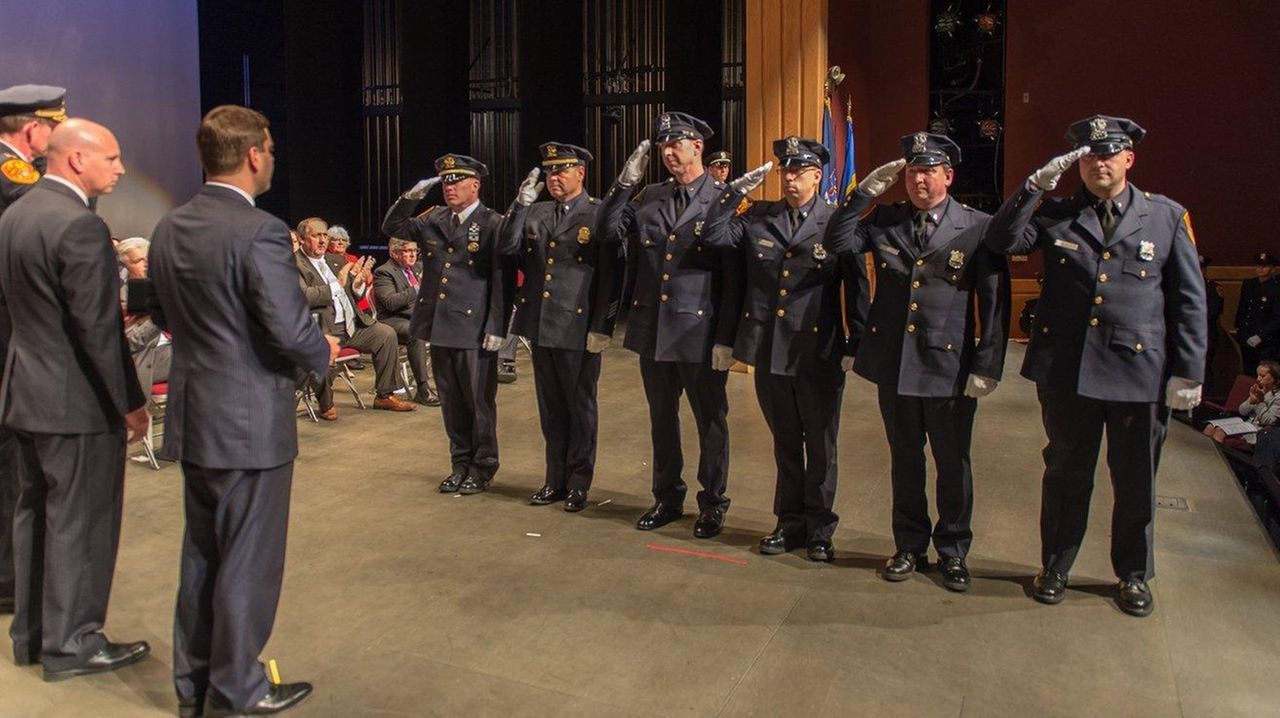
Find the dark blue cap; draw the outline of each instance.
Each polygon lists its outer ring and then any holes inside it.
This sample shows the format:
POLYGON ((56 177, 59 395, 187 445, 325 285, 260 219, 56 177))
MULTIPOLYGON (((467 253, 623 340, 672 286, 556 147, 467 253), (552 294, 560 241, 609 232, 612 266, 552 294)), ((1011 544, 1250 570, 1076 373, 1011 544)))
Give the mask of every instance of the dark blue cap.
POLYGON ((435 165, 436 170, 443 182, 449 183, 472 177, 477 178, 487 176, 488 171, 486 165, 472 157, 459 154, 446 154, 436 160, 435 165))
POLYGON ((828 163, 830 156, 829 150, 823 145, 817 141, 796 136, 789 136, 773 142, 773 152, 778 159, 780 168, 797 168, 809 166, 820 167, 828 163))
POLYGON ((31 115, 55 122, 61 122, 67 119, 65 104, 66 89, 60 87, 28 84, 15 86, 0 90, 0 117, 16 115, 31 115))
POLYGON ((1145 136, 1146 131, 1136 123, 1129 119, 1102 115, 1095 115, 1073 123, 1069 128, 1065 138, 1076 148, 1088 146, 1092 154, 1103 155, 1113 154, 1122 150, 1130 149, 1145 136))
POLYGON ((542 144, 539 148, 542 159, 542 167, 548 171, 553 171, 560 168, 578 165, 584 165, 594 159, 593 154, 584 148, 571 144, 552 142, 542 144))
POLYGON ((720 150, 715 152, 710 153, 707 157, 709 165, 717 165, 719 164, 732 165, 732 158, 730 153, 724 150, 720 150))
POLYGON ((956 165, 961 161, 961 155, 960 148, 947 135, 925 132, 917 132, 912 134, 905 135, 899 139, 903 155, 909 164, 930 166, 939 164, 956 165))
POLYGON ((704 121, 685 113, 677 112, 664 112, 656 117, 654 121, 654 141, 659 144, 682 139, 707 139, 715 134, 704 121))

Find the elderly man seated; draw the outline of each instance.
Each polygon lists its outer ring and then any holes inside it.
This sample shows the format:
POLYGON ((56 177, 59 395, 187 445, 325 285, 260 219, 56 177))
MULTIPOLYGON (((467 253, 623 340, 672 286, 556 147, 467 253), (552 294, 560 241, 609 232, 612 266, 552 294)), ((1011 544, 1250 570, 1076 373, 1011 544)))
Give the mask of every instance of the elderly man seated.
MULTIPOLYGON (((337 337, 343 347, 351 347, 373 354, 376 375, 374 408, 395 411, 413 411, 415 406, 394 396, 396 380, 397 339, 395 330, 376 319, 373 313, 359 308, 360 299, 366 295, 372 283, 372 257, 349 263, 340 255, 326 253, 329 241, 327 222, 319 218, 308 218, 299 223, 300 249, 295 258, 304 294, 312 311, 318 314, 321 327, 324 331, 337 337)), ((331 422, 337 418, 331 381, 327 379, 316 390, 322 418, 331 422)))
POLYGON ((419 248, 416 242, 393 238, 389 242, 389 260, 378 267, 374 272, 374 300, 379 318, 395 330, 400 343, 405 344, 408 359, 417 387, 414 401, 425 406, 440 406, 440 401, 432 382, 430 361, 425 342, 410 335, 410 321, 417 296, 422 273, 422 265, 418 262, 419 248))
MULTIPOLYGON (((146 397, 150 399, 153 383, 167 381, 172 355, 172 345, 168 337, 148 316, 125 314, 125 332, 140 385, 146 397)), ((143 279, 147 276, 149 241, 141 237, 133 237, 115 243, 116 254, 124 279, 143 279)))

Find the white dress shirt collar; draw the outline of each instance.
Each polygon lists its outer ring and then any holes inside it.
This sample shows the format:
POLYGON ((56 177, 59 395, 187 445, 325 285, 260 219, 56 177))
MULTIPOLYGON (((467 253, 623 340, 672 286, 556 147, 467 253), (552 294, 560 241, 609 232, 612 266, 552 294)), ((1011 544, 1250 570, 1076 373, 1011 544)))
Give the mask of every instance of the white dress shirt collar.
POLYGON ((212 181, 206 181, 205 185, 225 188, 234 191, 240 195, 252 206, 256 206, 256 203, 253 197, 242 189, 233 185, 225 183, 212 181))
POLYGON ((59 183, 73 190, 86 206, 88 206, 89 202, 87 194, 80 188, 61 176, 50 174, 48 174, 43 177, 59 183))
POLYGON ((481 201, 478 199, 461 212, 455 214, 458 218, 458 225, 464 224, 479 205, 481 201))

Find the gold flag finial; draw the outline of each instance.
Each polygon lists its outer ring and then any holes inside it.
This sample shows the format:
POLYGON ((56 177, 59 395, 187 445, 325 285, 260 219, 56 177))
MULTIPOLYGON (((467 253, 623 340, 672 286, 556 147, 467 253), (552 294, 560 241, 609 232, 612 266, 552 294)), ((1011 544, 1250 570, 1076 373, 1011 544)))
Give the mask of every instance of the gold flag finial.
POLYGON ((824 86, 825 96, 830 97, 841 82, 845 79, 845 75, 838 65, 833 65, 828 70, 824 86))

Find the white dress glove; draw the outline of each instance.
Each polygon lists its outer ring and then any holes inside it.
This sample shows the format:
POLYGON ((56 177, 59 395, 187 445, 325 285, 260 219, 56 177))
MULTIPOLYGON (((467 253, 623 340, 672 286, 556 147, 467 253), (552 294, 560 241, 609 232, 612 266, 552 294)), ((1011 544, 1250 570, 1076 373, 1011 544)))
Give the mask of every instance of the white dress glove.
POLYGON ((532 204, 537 198, 544 187, 544 183, 538 181, 540 169, 535 167, 522 182, 518 190, 516 201, 519 204, 526 207, 532 204))
POLYGON ((732 367, 734 360, 732 354, 733 348, 725 345, 717 344, 713 346, 711 365, 714 371, 727 371, 732 367))
POLYGON ((1029 177, 1028 181, 1033 191, 1040 189, 1047 191, 1054 189, 1063 173, 1073 164, 1090 151, 1088 145, 1056 157, 1029 177))
POLYGON ((432 187, 440 183, 440 178, 438 177, 432 177, 418 181, 411 189, 405 192, 403 196, 408 199, 415 200, 420 200, 425 197, 432 187))
POLYGON ((855 361, 855 356, 844 355, 841 360, 841 368, 843 372, 849 372, 853 369, 855 361))
POLYGON ((1249 347, 1254 348, 1258 347, 1262 342, 1261 338, 1257 335, 1253 335, 1246 340, 1246 343, 1249 347))
POLYGON ((483 344, 483 348, 485 351, 494 352, 499 350, 505 341, 503 337, 487 334, 484 339, 483 344))
POLYGON ((1202 388, 1200 383, 1187 379, 1174 376, 1168 380, 1166 392, 1166 403, 1172 410, 1187 411, 1200 404, 1202 388))
POLYGON ((906 165, 906 159, 899 159, 880 166, 875 169, 859 182, 855 190, 865 196, 873 198, 880 196, 897 181, 899 174, 906 165))
POLYGON ((598 354, 605 350, 610 344, 612 338, 608 335, 601 333, 589 332, 587 336, 586 347, 587 351, 594 354, 598 354))
POLYGON ((639 182, 643 176, 647 165, 647 157, 650 147, 650 141, 646 139, 640 142, 626 161, 618 178, 618 182, 624 185, 631 186, 639 182))
POLYGON ((987 396, 995 390, 998 384, 997 380, 973 374, 969 374, 964 394, 966 397, 977 399, 987 396))
POLYGON ((741 194, 748 194, 762 183, 766 176, 773 166, 773 162, 769 161, 759 167, 748 172, 729 183, 732 189, 741 194))

